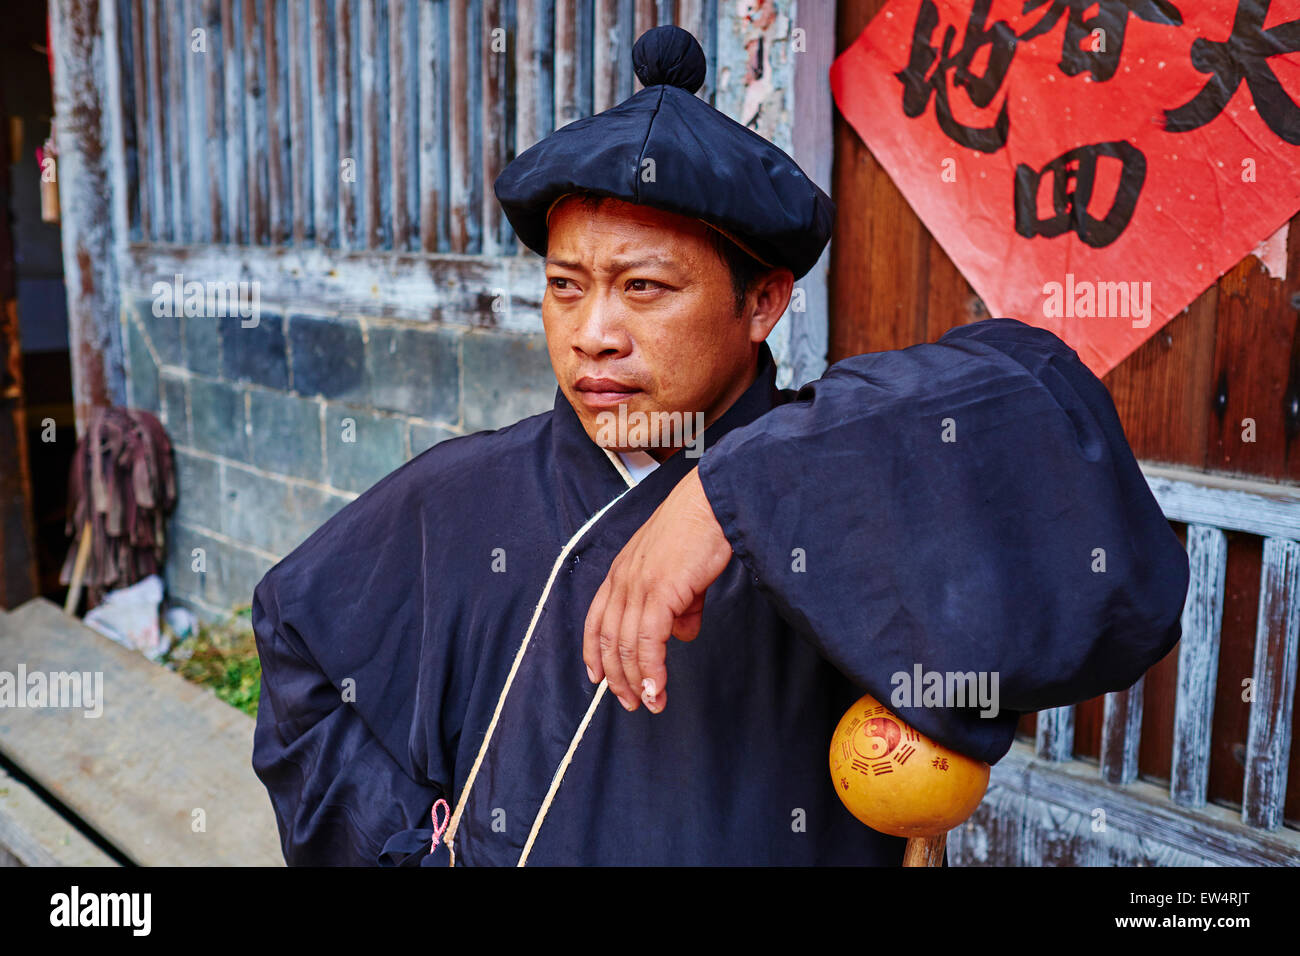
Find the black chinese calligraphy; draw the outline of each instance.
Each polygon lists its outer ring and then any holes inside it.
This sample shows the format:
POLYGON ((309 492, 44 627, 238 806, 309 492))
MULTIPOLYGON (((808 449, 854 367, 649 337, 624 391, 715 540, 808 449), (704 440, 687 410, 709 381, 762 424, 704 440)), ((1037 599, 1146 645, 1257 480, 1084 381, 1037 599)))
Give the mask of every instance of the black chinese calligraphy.
POLYGON ((1019 235, 1029 238, 1040 235, 1051 239, 1072 229, 1084 243, 1093 248, 1101 248, 1115 241, 1129 223, 1146 177, 1147 165, 1145 155, 1135 146, 1125 141, 1114 141, 1084 146, 1068 151, 1047 164, 1041 172, 1018 163, 1015 176, 1015 228, 1019 235), (1096 219, 1087 210, 1095 188, 1098 161, 1102 156, 1119 159, 1122 165, 1116 196, 1110 210, 1104 218, 1096 219), (1052 177, 1053 216, 1044 220, 1038 216, 1037 201, 1042 178, 1050 173, 1052 177))
POLYGON ((1018 36, 1023 41, 1031 40, 1052 30, 1065 12, 1069 12, 1059 65, 1064 75, 1075 76, 1088 71, 1094 81, 1103 82, 1113 78, 1119 63, 1130 13, 1149 23, 1181 26, 1183 21, 1180 11, 1166 0, 1042 0, 1025 0, 1022 12, 1027 13, 1046 5, 1048 9, 1037 23, 1018 36), (1097 7, 1097 13, 1091 17, 1086 16, 1087 10, 1097 7), (1088 48, 1083 48, 1084 41, 1088 41, 1088 48))
POLYGON ((1231 36, 1225 41, 1212 41, 1200 36, 1192 43, 1190 56, 1192 64, 1200 72, 1212 75, 1198 95, 1184 105, 1165 112, 1165 130, 1179 134, 1197 129, 1212 121, 1224 110, 1244 79, 1260 116, 1271 130, 1289 144, 1300 145, 1300 109, 1290 98, 1267 63, 1270 56, 1300 52, 1300 20, 1282 23, 1267 30, 1263 28, 1272 0, 1241 0, 1236 11, 1231 36))
POLYGON ((980 109, 988 108, 1004 81, 1015 51, 1016 37, 1006 21, 997 21, 990 27, 985 26, 992 0, 975 0, 960 49, 952 52, 956 31, 952 25, 946 26, 940 50, 934 48, 933 36, 939 17, 933 0, 923 0, 914 29, 908 66, 895 75, 904 85, 903 108, 906 117, 915 118, 925 112, 933 92, 937 122, 945 134, 960 145, 987 153, 995 152, 1006 145, 1009 126, 1008 107, 1004 99, 995 121, 989 127, 975 127, 959 123, 954 117, 949 98, 949 85, 964 88, 972 103, 980 109), (989 45, 988 63, 981 75, 971 69, 979 51, 989 45))

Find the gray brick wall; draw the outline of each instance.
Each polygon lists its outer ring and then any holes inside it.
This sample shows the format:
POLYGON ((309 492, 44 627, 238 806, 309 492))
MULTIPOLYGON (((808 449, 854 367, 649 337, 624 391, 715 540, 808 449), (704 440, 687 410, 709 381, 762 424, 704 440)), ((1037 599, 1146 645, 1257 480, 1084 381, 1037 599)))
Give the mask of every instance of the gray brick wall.
POLYGON ((556 385, 542 334, 337 315, 305 315, 263 302, 256 326, 235 318, 155 317, 152 296, 126 292, 122 319, 128 355, 130 404, 157 412, 173 442, 178 478, 178 506, 170 521, 166 578, 169 598, 209 619, 251 602, 252 589, 263 574, 337 510, 409 458, 450 437, 503 426, 551 407, 556 385))

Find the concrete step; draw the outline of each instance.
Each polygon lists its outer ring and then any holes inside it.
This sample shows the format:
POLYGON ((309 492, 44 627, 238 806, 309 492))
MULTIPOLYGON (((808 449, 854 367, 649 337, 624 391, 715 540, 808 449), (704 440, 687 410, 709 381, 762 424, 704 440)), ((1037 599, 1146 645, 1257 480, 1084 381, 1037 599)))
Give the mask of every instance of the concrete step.
MULTIPOLYGON (((43 707, 0 705, 0 753, 58 799, 132 861, 144 865, 283 865, 274 816, 267 794, 251 767, 254 720, 196 685, 101 636, 40 597, 0 616, 0 680, 35 674, 83 674, 89 699, 79 700, 80 706, 53 706, 54 690, 43 707), (94 700, 97 680, 103 695, 94 700)), ((16 687, 25 703, 30 679, 16 687)), ((63 686, 65 702, 71 699, 71 683, 63 686)))
POLYGON ((119 864, 49 806, 27 786, 0 770, 0 866, 46 866, 113 867, 119 864))

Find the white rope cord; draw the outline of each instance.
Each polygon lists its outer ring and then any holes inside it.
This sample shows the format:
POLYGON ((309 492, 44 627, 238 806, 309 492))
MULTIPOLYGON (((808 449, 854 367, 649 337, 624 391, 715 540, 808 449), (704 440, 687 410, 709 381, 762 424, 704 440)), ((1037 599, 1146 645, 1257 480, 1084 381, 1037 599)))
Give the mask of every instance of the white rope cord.
MULTIPOLYGON (((529 625, 498 699, 494 712, 446 833, 445 841, 449 854, 449 866, 455 866, 454 839, 471 791, 499 720, 506 699, 561 566, 574 546, 591 526, 614 504, 625 494, 626 490, 589 518, 565 544, 555 561, 529 625)), ((629 488, 635 485, 620 461, 606 449, 602 449, 619 470, 629 488)), ((603 694, 604 686, 603 681, 577 735, 579 740, 594 706, 603 694)), ((548 808, 550 799, 559 784, 558 778, 552 783, 552 790, 543 806, 548 808)), ((536 820, 529 841, 530 846, 539 824, 536 820)), ((576 740, 571 743, 566 762, 576 747, 576 740)), ((558 776, 562 777, 562 768, 558 776)))
POLYGON ((609 448, 601 448, 622 477, 629 488, 635 486, 636 482, 619 456, 608 449, 609 448))
MULTIPOLYGON (((551 784, 535 819, 517 866, 524 867, 533 845, 571 761, 600 702, 608 689, 607 679, 602 679, 584 716, 561 762, 556 771, 551 784)), ((603 449, 619 471, 630 488, 636 483, 619 458, 607 449, 603 449)))
POLYGON ((552 782, 536 817, 518 863, 517 867, 524 867, 534 842, 559 788, 565 773, 588 726, 599 704, 608 688, 607 680, 603 678, 553 778, 552 782))

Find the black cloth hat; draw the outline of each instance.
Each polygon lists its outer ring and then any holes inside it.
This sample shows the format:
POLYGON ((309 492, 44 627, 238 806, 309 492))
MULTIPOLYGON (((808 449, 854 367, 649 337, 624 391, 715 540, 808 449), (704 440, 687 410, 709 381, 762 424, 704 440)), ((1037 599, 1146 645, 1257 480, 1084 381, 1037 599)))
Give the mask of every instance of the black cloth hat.
POLYGON ((814 266, 830 237, 835 210, 833 201, 805 175, 787 153, 694 95, 703 82, 706 66, 702 48, 691 34, 676 26, 659 26, 644 33, 633 47, 633 69, 646 87, 613 108, 563 126, 516 157, 495 180, 494 191, 518 237, 530 250, 546 255, 549 209, 566 193, 587 192, 654 207, 699 219, 727 236, 766 265, 788 267, 798 279, 814 266))

